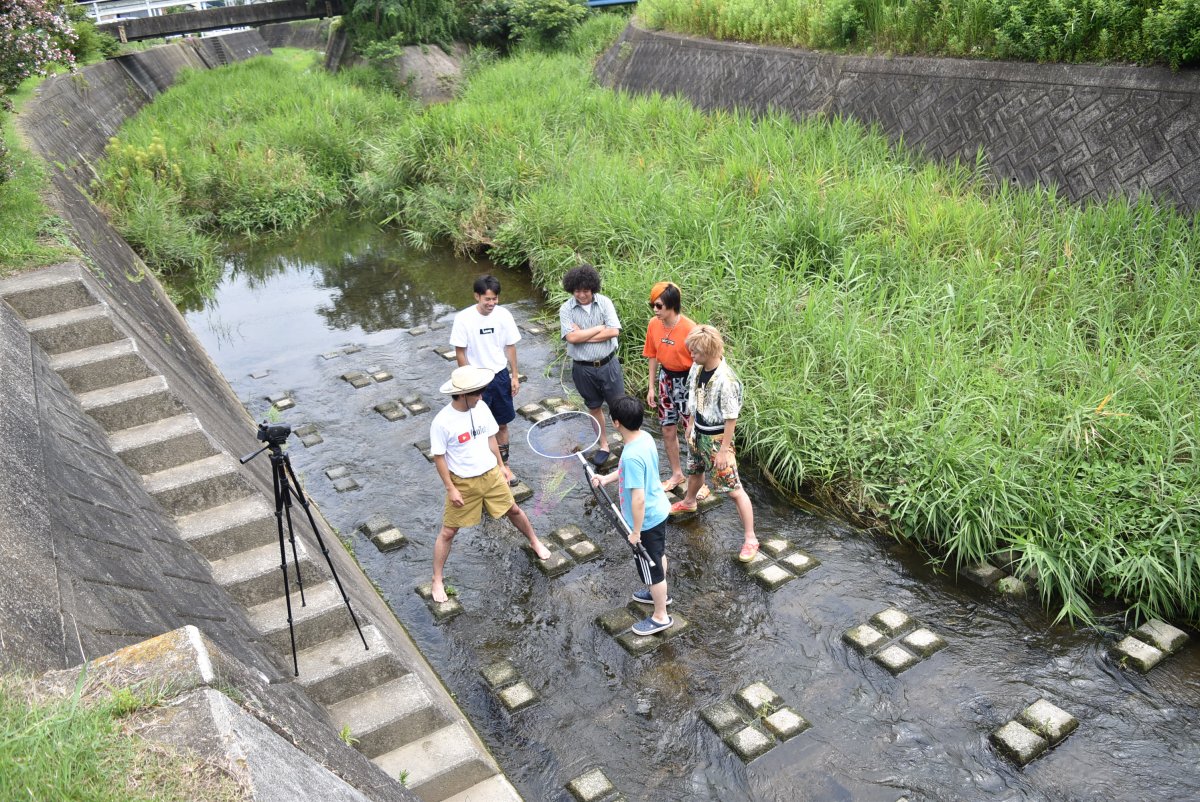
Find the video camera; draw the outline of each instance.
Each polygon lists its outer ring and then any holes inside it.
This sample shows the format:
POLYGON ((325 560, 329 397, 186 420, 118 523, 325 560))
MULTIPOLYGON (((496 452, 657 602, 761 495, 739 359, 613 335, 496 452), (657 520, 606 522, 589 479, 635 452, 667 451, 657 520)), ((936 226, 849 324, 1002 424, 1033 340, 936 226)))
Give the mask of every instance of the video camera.
POLYGON ((292 429, 290 425, 282 423, 277 423, 273 424, 265 421, 258 424, 257 439, 272 446, 281 446, 292 433, 292 429))

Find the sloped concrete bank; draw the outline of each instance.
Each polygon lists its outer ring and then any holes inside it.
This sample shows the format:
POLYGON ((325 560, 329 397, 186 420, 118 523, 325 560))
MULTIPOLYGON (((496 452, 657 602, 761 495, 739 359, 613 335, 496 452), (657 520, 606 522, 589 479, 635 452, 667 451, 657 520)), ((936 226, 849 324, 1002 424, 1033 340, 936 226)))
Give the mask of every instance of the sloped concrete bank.
POLYGON ((1027 183, 1056 184, 1070 200, 1081 201, 1149 193, 1189 212, 1200 212, 1200 71, 1171 72, 1163 68, 1110 67, 975 61, 956 59, 863 57, 831 55, 786 48, 717 41, 642 29, 632 23, 597 65, 596 76, 602 84, 631 91, 683 95, 701 108, 743 109, 761 113, 774 107, 798 118, 819 114, 849 117, 880 127, 888 136, 935 158, 973 163, 981 149, 997 177, 1027 183))
MULTIPOLYGON (((51 167, 54 203, 87 263, 64 264, 0 282, 0 464, 0 539, 7 559, 0 561, 0 666, 35 672, 68 669, 125 648, 117 663, 162 650, 141 645, 147 639, 175 630, 187 664, 202 667, 216 661, 240 667, 224 673, 240 695, 255 698, 249 712, 317 763, 350 786, 340 798, 448 800, 520 799, 384 602, 318 514, 321 534, 370 648, 365 651, 300 511, 296 525, 309 605, 292 595, 301 677, 293 683, 268 460, 264 456, 240 467, 235 458, 256 448, 254 423, 149 271, 84 193, 105 144, 125 119, 170 85, 183 68, 202 69, 270 51, 262 37, 253 31, 215 39, 175 43, 47 81, 18 124, 33 149, 51 167), (375 764, 380 757, 404 770, 410 791, 375 764), (339 739, 339 729, 361 740, 356 752, 339 739), (199 633, 186 635, 190 624, 212 641, 193 649, 199 633)), ((188 720, 226 722, 214 739, 257 731, 233 721, 211 698, 188 720)), ((278 759, 279 748, 242 750, 278 759)), ((268 783, 261 798, 285 798, 268 783)), ((184 687, 224 687, 210 680, 184 687)))

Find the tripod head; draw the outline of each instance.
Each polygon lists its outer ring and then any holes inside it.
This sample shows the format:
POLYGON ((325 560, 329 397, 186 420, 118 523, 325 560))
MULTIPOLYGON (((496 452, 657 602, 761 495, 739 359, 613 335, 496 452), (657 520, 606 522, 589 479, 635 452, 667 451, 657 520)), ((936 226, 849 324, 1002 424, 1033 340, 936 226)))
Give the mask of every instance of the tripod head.
POLYGON ((292 429, 290 425, 283 423, 271 423, 265 421, 259 422, 256 439, 267 444, 238 460, 242 465, 269 448, 274 456, 281 453, 283 444, 292 433, 292 429))

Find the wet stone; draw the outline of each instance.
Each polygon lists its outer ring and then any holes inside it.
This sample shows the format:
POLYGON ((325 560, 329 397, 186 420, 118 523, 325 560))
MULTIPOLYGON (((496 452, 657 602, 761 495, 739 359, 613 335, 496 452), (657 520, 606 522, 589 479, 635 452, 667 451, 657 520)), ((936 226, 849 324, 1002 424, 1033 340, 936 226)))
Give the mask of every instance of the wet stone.
POLYGON ((779 559, 779 564, 787 568, 798 577, 819 565, 819 561, 807 554, 801 551, 795 551, 779 559))
POLYGON ((544 411, 540 404, 530 403, 522 406, 517 409, 518 414, 527 419, 531 419, 536 414, 544 411))
POLYGON ((1114 654, 1121 663, 1131 665, 1142 673, 1146 673, 1155 667, 1165 656, 1162 651, 1128 635, 1113 647, 1114 654))
POLYGON ((760 551, 750 560, 745 562, 740 561, 736 552, 731 557, 742 566, 746 573, 753 576, 770 564, 771 560, 760 551))
POLYGON ((899 674, 916 664, 920 659, 899 645, 892 645, 873 655, 872 659, 881 665, 894 675, 899 674))
POLYGON ((567 547, 567 550, 577 563, 584 563, 600 556, 600 550, 594 543, 588 540, 584 540, 573 544, 567 547))
POLYGON ((545 328, 535 324, 527 324, 520 327, 530 335, 538 336, 545 333, 545 328))
POLYGON ((341 349, 342 353, 348 355, 354 354, 362 351, 362 346, 358 345, 349 345, 341 349))
POLYGON ((1025 596, 1027 593, 1027 584, 1022 580, 1012 576, 1003 576, 995 583, 995 590, 1000 593, 1011 596, 1025 596))
POLYGON ((538 696, 526 682, 521 681, 498 692, 497 696, 508 711, 516 712, 530 706, 538 700, 538 696))
POLYGON ((1188 641, 1188 635, 1181 630, 1160 620, 1155 619, 1144 623, 1131 634, 1135 637, 1167 654, 1172 654, 1179 650, 1188 641))
POLYGON ((389 421, 393 421, 405 418, 407 414, 397 401, 389 401, 374 406, 373 409, 389 421))
POLYGON ((910 616, 896 608, 888 608, 872 616, 869 623, 889 637, 896 637, 916 627, 916 622, 910 616))
POLYGON ((534 495, 534 491, 524 482, 520 482, 511 488, 514 499, 516 503, 521 503, 530 499, 534 495))
POLYGON ((408 332, 411 336, 421 336, 429 332, 429 326, 420 325, 409 329, 408 332))
POLYGON ((257 380, 264 378, 270 374, 270 370, 263 370, 259 370, 249 373, 250 378, 257 380))
POLYGON ((771 713, 763 719, 763 723, 769 731, 781 740, 785 741, 801 733, 811 725, 806 720, 787 707, 784 707, 771 713))
POLYGON ((758 716, 765 708, 774 709, 783 704, 782 698, 762 682, 756 682, 736 692, 733 697, 744 709, 758 716))
POLYGON ((629 630, 638 620, 627 608, 621 607, 606 612, 597 617, 597 622, 606 633, 613 635, 629 630))
POLYGON ((439 352, 440 356, 444 359, 448 361, 456 361, 457 357, 455 350, 451 349, 452 350, 443 351, 439 352))
POLYGON ((294 405, 294 401, 292 397, 291 391, 286 391, 266 396, 266 400, 278 408, 283 409, 289 408, 294 405), (290 406, 281 406, 290 403, 290 406))
POLYGON ((384 552, 392 551, 400 548, 407 544, 407 538, 397 529, 393 527, 382 531, 372 536, 371 541, 379 551, 384 552))
POLYGON ((518 373, 518 383, 524 383, 528 381, 528 376, 523 373, 518 373))
POLYGON ((677 612, 671 614, 673 624, 671 627, 656 634, 649 637, 663 641, 671 640, 684 634, 690 630, 691 626, 690 621, 677 612))
POLYGON ((724 741, 743 761, 748 763, 761 756, 774 747, 777 741, 752 725, 731 733, 724 737, 724 741))
POLYGON ((870 625, 863 624, 846 631, 843 635, 843 640, 849 644, 861 653, 869 655, 881 646, 885 640, 884 635, 870 625))
POLYGON ((732 730, 744 727, 747 723, 741 710, 729 700, 724 699, 700 711, 701 718, 721 736, 732 730))
POLYGON ((632 655, 637 656, 644 654, 658 647, 663 642, 653 635, 649 636, 639 636, 630 631, 618 636, 615 640, 632 655))
POLYGON ((787 551, 792 546, 787 540, 779 538, 773 538, 761 542, 761 550, 772 557, 777 557, 787 551))
POLYGON ((552 413, 543 409, 536 413, 530 416, 529 420, 533 423, 537 423, 552 416, 552 413))
POLYGON ((329 479, 334 480, 349 476, 350 472, 346 466, 339 465, 330 468, 325 471, 325 474, 329 479))
POLYGON ((538 569, 550 579, 566 573, 574 566, 574 561, 563 551, 553 551, 549 557, 543 560, 538 558, 530 548, 528 550, 538 569))
POLYGON ((356 389, 360 389, 371 384, 371 379, 364 373, 360 371, 351 371, 341 375, 341 378, 349 383, 356 389))
POLYGON ((497 689, 513 683, 520 679, 515 667, 508 660, 502 660, 487 666, 480 670, 481 675, 490 688, 497 689))
POLYGON ((1019 723, 1043 737, 1052 745, 1057 744, 1073 732, 1078 726, 1078 721, 1075 717, 1044 699, 1040 699, 1024 710, 1018 718, 1019 723))
POLYGON ((376 370, 369 373, 371 379, 377 382, 384 382, 392 380, 394 378, 392 374, 385 370, 376 370))
POLYGON ((464 608, 455 596, 450 596, 446 602, 438 603, 433 601, 431 584, 427 583, 417 587, 415 591, 426 601, 427 606, 438 622, 446 621, 463 612, 464 608))
POLYGON ((344 355, 340 351, 334 351, 330 352, 327 352, 320 355, 323 360, 330 360, 338 358, 344 355))
POLYGON ((334 489, 338 492, 345 492, 357 489, 361 486, 359 484, 353 477, 344 477, 338 479, 333 482, 334 489))
POLYGON ((1004 573, 999 569, 987 562, 981 562, 966 567, 962 571, 968 579, 983 587, 989 587, 1003 577, 1004 573))
POLYGON ((609 780, 600 769, 594 768, 569 782, 566 787, 573 797, 580 802, 598 802, 614 792, 615 788, 609 780))
POLYGON ((583 532, 577 525, 568 525, 554 530, 550 533, 550 537, 562 545, 566 546, 585 539, 583 532))
POLYGON ((560 397, 549 397, 541 400, 540 403, 546 410, 553 411, 555 407, 563 405, 567 403, 567 399, 560 397))
POLYGON ((556 414, 560 414, 568 412, 578 411, 574 405, 570 404, 565 404, 555 407, 552 411, 556 414))
POLYGON ((929 629, 922 627, 906 635, 902 640, 903 644, 923 658, 927 658, 948 645, 946 641, 929 629))
POLYGON ((697 501, 697 509, 702 512, 718 505, 722 502, 723 498, 722 494, 714 491, 706 498, 697 501))
POLYGON ((1043 753, 1048 747, 1048 742, 1043 738, 1016 721, 1010 721, 991 734, 991 739, 998 749, 1010 759, 1022 766, 1028 763, 1043 753))
POLYGON ((777 564, 769 564, 754 575, 756 582, 769 591, 775 591, 791 580, 795 579, 795 576, 777 564))
POLYGON ((368 537, 372 537, 393 527, 392 523, 384 516, 380 514, 370 516, 367 521, 362 524, 361 528, 368 537))
POLYGON ((407 405, 406 405, 409 412, 414 415, 418 415, 430 411, 430 407, 422 401, 418 401, 407 405))
POLYGON ((431 442, 427 439, 414 443, 414 445, 428 461, 433 462, 433 457, 431 453, 431 442))
POLYGON ((399 402, 403 405, 408 406, 413 404, 422 403, 422 400, 419 394, 412 392, 407 392, 399 398, 399 402))

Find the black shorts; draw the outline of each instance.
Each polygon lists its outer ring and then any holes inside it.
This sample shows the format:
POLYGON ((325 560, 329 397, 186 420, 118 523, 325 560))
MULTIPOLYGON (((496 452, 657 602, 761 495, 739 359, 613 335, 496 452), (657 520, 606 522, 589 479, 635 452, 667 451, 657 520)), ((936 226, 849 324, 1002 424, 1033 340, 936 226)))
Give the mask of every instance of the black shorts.
POLYGON ((666 527, 667 521, 665 519, 656 526, 641 532, 641 542, 655 564, 650 570, 651 580, 650 584, 657 584, 665 580, 665 573, 663 567, 663 558, 665 554, 666 527))

